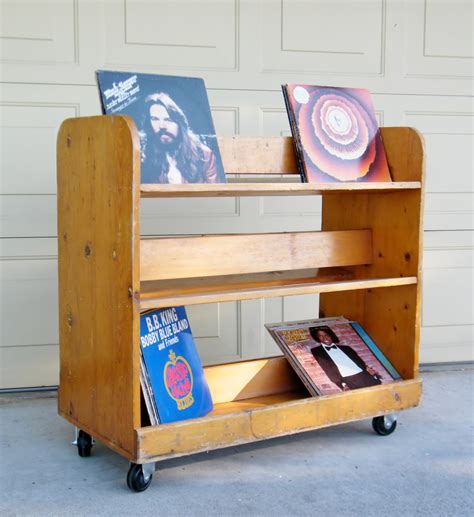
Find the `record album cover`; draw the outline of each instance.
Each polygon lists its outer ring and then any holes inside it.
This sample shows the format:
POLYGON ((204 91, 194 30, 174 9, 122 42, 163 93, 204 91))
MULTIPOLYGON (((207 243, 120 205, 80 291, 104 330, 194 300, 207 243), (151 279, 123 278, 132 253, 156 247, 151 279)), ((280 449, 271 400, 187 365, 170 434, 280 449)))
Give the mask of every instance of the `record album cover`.
POLYGON ((222 183, 226 180, 213 123, 204 81, 199 78, 182 77, 101 70, 96 71, 103 113, 128 115, 134 120, 140 136, 141 158, 141 183, 222 183))
POLYGON ((172 307, 143 313, 140 318, 140 337, 142 386, 145 386, 144 394, 152 423, 165 423, 203 416, 213 409, 213 403, 201 363, 198 355, 186 312, 185 307, 172 307))
POLYGON ((399 374, 380 350, 358 323, 339 317, 264 325, 268 330, 308 390, 313 396, 330 394, 383 384, 387 384, 400 379, 399 374))
POLYGON ((294 84, 287 84, 282 87, 292 132, 296 158, 300 172, 303 181, 312 183, 323 182, 390 182, 391 178, 385 153, 370 94, 366 89, 342 88, 294 84))

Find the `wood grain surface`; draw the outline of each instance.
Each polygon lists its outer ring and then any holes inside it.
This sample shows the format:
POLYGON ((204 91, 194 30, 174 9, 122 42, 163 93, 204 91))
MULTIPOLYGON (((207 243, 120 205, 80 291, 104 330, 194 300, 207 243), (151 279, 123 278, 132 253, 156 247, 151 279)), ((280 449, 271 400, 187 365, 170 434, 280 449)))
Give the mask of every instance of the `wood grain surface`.
POLYGON ((371 230, 361 229, 357 231, 329 232, 309 232, 258 234, 217 235, 182 237, 168 237, 157 239, 142 239, 140 243, 141 269, 140 276, 142 281, 253 273, 344 266, 358 264, 368 264, 372 261, 371 230))
POLYGON ((128 457, 135 456, 135 429, 140 423, 139 361, 138 350, 138 306, 132 295, 139 290, 139 143, 128 118, 108 116, 65 120, 60 129, 57 142, 59 291, 60 360, 59 413, 73 423, 128 457))
MULTIPOLYGON (((344 293, 329 293, 321 295, 320 303, 321 315, 327 316, 343 314, 347 317, 359 321, 403 377, 408 379, 417 377, 419 345, 421 292, 423 189, 386 193, 354 194, 343 196, 323 196, 322 225, 323 230, 344 230, 371 227, 373 234, 373 259, 370 266, 350 268, 356 278, 363 279, 385 277, 417 277, 417 282, 413 285, 344 293)), ((420 134, 410 128, 395 128, 382 132, 390 169, 396 180, 406 180, 423 182, 424 174, 423 140, 420 134)))
POLYGON ((261 397, 225 404, 225 413, 220 413, 218 404, 214 414, 201 418, 153 427, 145 427, 137 430, 137 436, 139 455, 136 462, 142 463, 186 455, 199 452, 237 445, 329 426, 398 411, 416 406, 419 402, 421 395, 421 380, 417 379, 355 390, 340 394, 318 397, 307 397, 299 391, 261 397))

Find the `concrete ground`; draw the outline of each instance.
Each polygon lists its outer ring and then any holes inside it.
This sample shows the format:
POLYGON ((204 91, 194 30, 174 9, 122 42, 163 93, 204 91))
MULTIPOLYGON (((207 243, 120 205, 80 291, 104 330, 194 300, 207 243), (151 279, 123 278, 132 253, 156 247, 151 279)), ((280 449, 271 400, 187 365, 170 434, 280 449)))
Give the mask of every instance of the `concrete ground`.
POLYGON ((391 436, 383 437, 374 434, 368 420, 287 437, 163 462, 159 464, 150 487, 144 493, 132 493, 126 486, 127 461, 97 442, 90 458, 80 458, 71 443, 74 428, 56 414, 56 394, 2 396, 0 400, 1 430, 0 515, 53 515, 84 516, 94 515, 223 516, 333 516, 410 516, 414 515, 449 516, 474 515, 474 444, 473 369, 424 373, 424 396, 420 407, 400 413, 398 428, 391 436))

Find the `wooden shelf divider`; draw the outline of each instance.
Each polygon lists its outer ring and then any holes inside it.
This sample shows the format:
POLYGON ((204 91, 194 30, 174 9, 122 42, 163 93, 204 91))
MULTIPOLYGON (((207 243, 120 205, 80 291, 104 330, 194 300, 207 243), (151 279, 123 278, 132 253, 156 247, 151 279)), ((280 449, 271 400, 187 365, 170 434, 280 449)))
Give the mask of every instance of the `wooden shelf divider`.
POLYGON ((141 310, 183 305, 189 305, 284 296, 336 292, 343 291, 412 285, 417 283, 417 277, 372 278, 368 279, 353 279, 350 271, 340 268, 325 268, 321 271, 315 270, 294 271, 286 272, 275 272, 253 275, 230 275, 224 276, 142 282, 139 297, 141 310))
POLYGON ((140 189, 141 197, 145 198, 150 197, 158 198, 163 197, 167 198, 174 197, 213 197, 266 196, 340 194, 362 192, 388 192, 421 189, 421 183, 416 181, 401 182, 357 183, 358 182, 325 184, 311 183, 275 183, 257 182, 214 184, 181 184, 177 185, 163 184, 142 184, 140 189))

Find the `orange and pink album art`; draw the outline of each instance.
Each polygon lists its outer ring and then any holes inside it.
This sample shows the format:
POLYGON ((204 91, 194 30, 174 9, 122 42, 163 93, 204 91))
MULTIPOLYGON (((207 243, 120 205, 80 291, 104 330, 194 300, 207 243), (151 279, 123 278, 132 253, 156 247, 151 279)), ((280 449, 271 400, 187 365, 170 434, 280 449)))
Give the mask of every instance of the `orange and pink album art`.
POLYGON ((303 180, 309 182, 348 182, 352 181, 371 182, 390 182, 391 178, 383 145, 369 91, 362 89, 327 87, 296 84, 288 84, 283 88, 300 167, 303 180))

